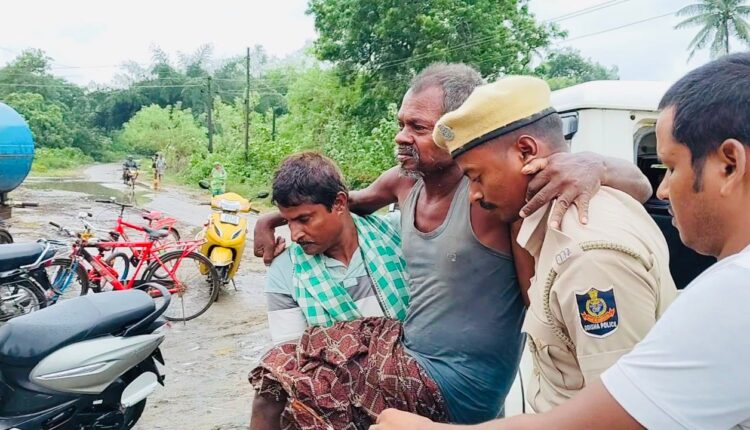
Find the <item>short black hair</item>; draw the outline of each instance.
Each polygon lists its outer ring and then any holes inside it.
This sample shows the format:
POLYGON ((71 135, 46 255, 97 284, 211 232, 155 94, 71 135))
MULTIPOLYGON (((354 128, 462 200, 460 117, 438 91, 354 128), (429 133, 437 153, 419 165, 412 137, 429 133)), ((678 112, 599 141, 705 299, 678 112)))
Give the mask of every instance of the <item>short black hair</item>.
POLYGON ((284 159, 274 176, 272 188, 272 202, 278 206, 285 207, 292 207, 304 204, 322 204, 330 211, 339 192, 349 193, 343 181, 342 175, 335 163, 330 159, 317 152, 307 151, 291 155, 284 159))
POLYGON ((522 134, 528 134, 543 140, 550 145, 551 149, 557 150, 566 149, 568 148, 564 136, 562 119, 558 113, 554 112, 538 120, 519 130, 522 134))
POLYGON ((688 147, 691 153, 692 164, 696 177, 693 187, 696 192, 702 190, 702 173, 706 157, 717 150, 721 143, 730 138, 736 139, 744 145, 750 146, 750 53, 740 53, 725 56, 693 70, 675 83, 664 95, 659 105, 659 109, 674 108, 674 120, 672 134, 675 141, 688 147))

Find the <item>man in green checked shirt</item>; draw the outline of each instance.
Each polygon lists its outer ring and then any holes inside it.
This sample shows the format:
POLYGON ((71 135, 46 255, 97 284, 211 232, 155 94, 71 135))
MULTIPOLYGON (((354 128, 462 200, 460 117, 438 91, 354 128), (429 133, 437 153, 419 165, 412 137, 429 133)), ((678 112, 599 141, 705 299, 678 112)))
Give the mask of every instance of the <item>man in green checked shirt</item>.
MULTIPOLYGON (((266 292, 271 339, 278 345, 265 355, 259 367, 251 373, 251 381, 258 391, 254 401, 251 429, 278 428, 282 409, 287 406, 293 412, 321 390, 345 398, 354 393, 371 393, 370 401, 382 401, 383 395, 365 387, 318 376, 334 370, 348 374, 351 380, 367 381, 380 369, 368 364, 397 362, 399 366, 391 366, 394 379, 421 377, 421 373, 415 361, 405 353, 400 345, 401 321, 405 318, 409 299, 408 282, 398 226, 378 216, 359 217, 348 211, 348 192, 338 169, 330 159, 313 152, 304 152, 286 158, 273 179, 273 200, 289 226, 294 244, 278 257, 269 268, 266 292), (337 356, 338 365, 332 366, 330 354, 337 356), (371 348, 376 354, 361 354, 371 348), (332 346, 330 339, 338 339, 332 346)), ((419 401, 418 390, 403 392, 404 401, 419 401)), ((304 408, 305 419, 317 420, 317 414, 304 408)), ((345 414, 338 417, 342 422, 356 418, 345 414)), ((437 390, 433 382, 428 381, 428 387, 437 390)))

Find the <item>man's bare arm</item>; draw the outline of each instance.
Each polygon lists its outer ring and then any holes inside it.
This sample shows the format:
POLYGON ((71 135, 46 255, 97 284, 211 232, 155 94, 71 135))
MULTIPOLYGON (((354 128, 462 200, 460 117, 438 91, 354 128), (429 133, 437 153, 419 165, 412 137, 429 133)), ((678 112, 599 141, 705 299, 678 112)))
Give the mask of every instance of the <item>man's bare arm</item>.
POLYGON ((589 152, 575 153, 556 153, 547 158, 534 160, 524 167, 523 173, 536 176, 530 181, 527 191, 527 203, 521 210, 520 216, 526 217, 556 198, 558 200, 554 210, 550 216, 550 223, 553 227, 559 225, 564 214, 572 203, 578 208, 580 221, 585 224, 588 220, 588 206, 591 199, 602 184, 625 192, 642 203, 652 196, 652 189, 648 180, 635 164, 626 161, 589 152))
POLYGON ((374 182, 364 189, 349 192, 349 207, 351 211, 360 215, 365 215, 370 214, 388 205, 399 201, 399 196, 413 185, 415 180, 401 176, 398 165, 381 174, 374 182))
POLYGON ((643 430, 642 426, 622 408, 601 383, 597 382, 586 387, 578 394, 567 402, 549 412, 535 415, 520 415, 512 418, 492 421, 473 426, 458 426, 434 423, 427 419, 422 417, 393 409, 386 410, 378 418, 378 423, 369 429, 376 430, 513 430, 532 430, 545 429, 568 430, 598 430, 603 428, 602 423, 609 430, 643 430))

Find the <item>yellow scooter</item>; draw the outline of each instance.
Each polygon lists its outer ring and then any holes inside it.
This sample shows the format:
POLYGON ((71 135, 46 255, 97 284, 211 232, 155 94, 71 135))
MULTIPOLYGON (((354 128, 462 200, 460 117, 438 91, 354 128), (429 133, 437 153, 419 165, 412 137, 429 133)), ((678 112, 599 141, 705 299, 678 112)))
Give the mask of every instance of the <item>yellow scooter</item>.
MULTIPOLYGON (((200 252, 209 258, 218 271, 222 284, 226 285, 230 280, 234 284, 234 277, 239 267, 246 243, 247 233, 247 219, 239 214, 251 212, 256 213, 260 212, 251 207, 250 201, 235 193, 230 192, 212 197, 210 205, 214 211, 205 225, 202 235, 206 242, 200 247, 200 252)), ((204 181, 199 182, 200 187, 208 190, 208 184, 204 181)), ((269 193, 261 193, 256 197, 261 198, 267 197, 269 193)), ((207 267, 200 270, 208 273, 207 267)))

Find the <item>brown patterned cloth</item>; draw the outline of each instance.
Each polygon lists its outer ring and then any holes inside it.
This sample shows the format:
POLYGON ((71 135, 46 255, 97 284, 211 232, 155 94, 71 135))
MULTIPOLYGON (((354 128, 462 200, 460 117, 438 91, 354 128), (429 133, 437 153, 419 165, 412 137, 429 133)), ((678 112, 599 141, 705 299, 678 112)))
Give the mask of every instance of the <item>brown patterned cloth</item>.
POLYGON ((383 318, 367 318, 353 321, 341 322, 329 327, 309 327, 298 343, 289 343, 276 346, 263 357, 259 366, 251 371, 249 379, 258 394, 279 400, 286 399, 286 406, 281 418, 282 429, 316 430, 342 430, 367 429, 385 408, 394 408, 419 414, 439 422, 447 422, 448 415, 443 398, 435 382, 422 370, 413 357, 406 353, 400 341, 402 331, 400 321, 383 318))

